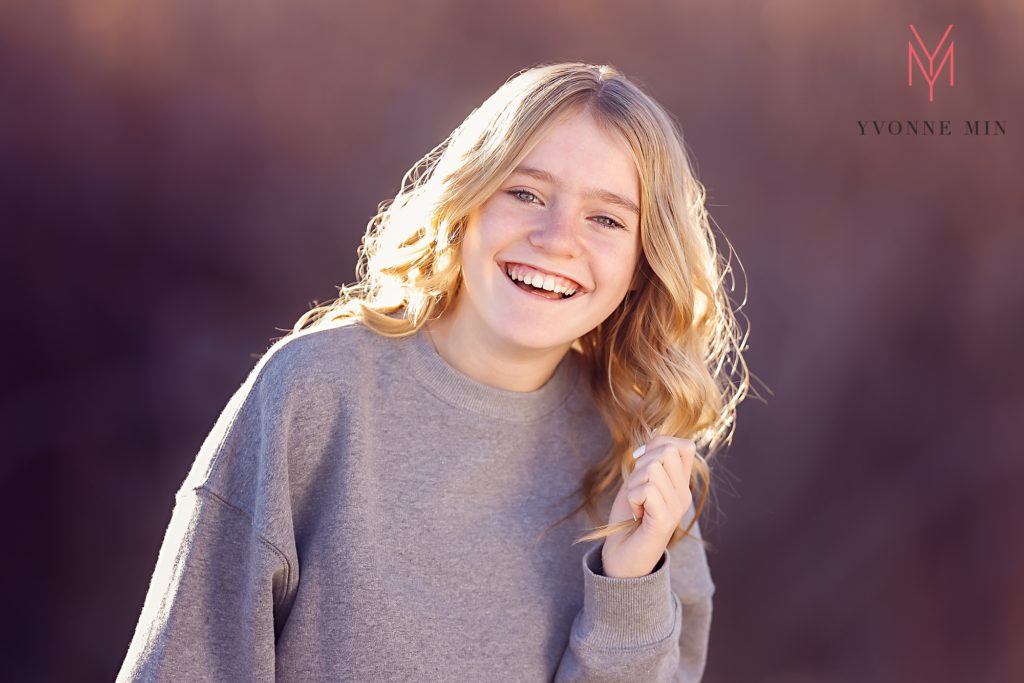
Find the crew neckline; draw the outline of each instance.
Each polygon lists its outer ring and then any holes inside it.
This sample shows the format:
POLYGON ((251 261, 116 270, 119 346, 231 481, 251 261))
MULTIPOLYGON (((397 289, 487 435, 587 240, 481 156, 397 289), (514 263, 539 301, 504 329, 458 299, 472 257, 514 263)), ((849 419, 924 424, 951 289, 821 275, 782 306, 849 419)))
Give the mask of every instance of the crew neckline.
POLYGON ((520 392, 492 387, 469 377, 449 364, 436 350, 425 332, 425 328, 421 326, 415 334, 399 339, 412 374, 442 400, 450 404, 479 414, 511 421, 532 421, 546 416, 565 402, 582 374, 577 352, 571 349, 564 356, 547 382, 535 391, 520 392))

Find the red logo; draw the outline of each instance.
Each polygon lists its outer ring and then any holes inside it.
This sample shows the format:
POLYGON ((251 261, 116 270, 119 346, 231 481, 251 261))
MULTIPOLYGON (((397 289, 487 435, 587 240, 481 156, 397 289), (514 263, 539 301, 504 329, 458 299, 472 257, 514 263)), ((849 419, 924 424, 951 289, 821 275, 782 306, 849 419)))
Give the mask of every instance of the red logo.
POLYGON ((912 23, 909 27, 928 60, 928 68, 926 72, 923 62, 914 47, 913 41, 908 41, 908 86, 913 86, 913 63, 916 62, 929 86, 929 101, 933 102, 933 87, 948 58, 949 64, 949 83, 952 88, 954 84, 954 44, 951 39, 939 66, 935 67, 935 59, 953 28, 953 24, 950 24, 933 52, 928 50, 912 23))

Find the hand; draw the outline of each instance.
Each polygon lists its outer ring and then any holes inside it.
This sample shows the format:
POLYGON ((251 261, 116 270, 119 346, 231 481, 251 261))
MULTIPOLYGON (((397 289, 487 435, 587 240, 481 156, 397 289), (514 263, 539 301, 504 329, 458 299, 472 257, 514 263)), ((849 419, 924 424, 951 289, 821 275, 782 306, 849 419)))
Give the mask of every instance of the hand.
POLYGON ((605 576, 617 578, 639 577, 651 573, 692 503, 692 496, 689 483, 697 445, 691 440, 667 436, 657 436, 648 441, 633 470, 618 492, 610 512, 609 525, 634 518, 642 520, 640 527, 628 538, 624 529, 606 538, 602 552, 603 572, 605 576))

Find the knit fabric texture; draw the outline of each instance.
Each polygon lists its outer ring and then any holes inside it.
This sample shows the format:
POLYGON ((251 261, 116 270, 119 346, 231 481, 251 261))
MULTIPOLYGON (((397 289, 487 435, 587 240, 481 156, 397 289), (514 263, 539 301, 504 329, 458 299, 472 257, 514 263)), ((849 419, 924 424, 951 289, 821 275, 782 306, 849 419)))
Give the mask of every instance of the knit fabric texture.
MULTIPOLYGON (((630 578, 608 578, 601 573, 601 542, 571 544, 594 525, 582 511, 563 523, 547 528, 577 505, 582 474, 607 453, 612 439, 590 396, 582 356, 569 350, 548 382, 533 392, 515 392, 484 385, 457 371, 438 355, 423 330, 403 338, 386 338, 358 322, 296 334, 274 343, 228 400, 178 491, 134 635, 117 681, 337 681, 350 682, 555 681, 699 682, 706 663, 714 588, 703 546, 687 537, 665 552, 650 575, 630 578)), ((605 523, 612 502, 609 496, 600 512, 605 523)))

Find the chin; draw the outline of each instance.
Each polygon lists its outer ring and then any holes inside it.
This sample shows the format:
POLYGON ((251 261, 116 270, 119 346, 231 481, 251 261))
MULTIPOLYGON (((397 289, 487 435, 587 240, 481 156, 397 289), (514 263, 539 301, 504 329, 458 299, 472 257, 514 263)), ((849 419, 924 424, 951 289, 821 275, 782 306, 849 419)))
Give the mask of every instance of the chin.
POLYGON ((501 336, 511 343, 522 348, 540 351, 565 346, 569 344, 577 338, 570 332, 556 333, 550 330, 545 330, 534 327, 523 327, 515 331, 510 331, 507 324, 499 328, 501 336))

